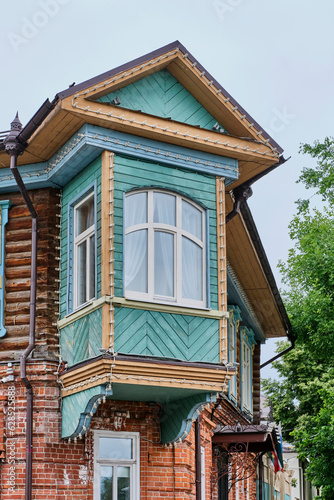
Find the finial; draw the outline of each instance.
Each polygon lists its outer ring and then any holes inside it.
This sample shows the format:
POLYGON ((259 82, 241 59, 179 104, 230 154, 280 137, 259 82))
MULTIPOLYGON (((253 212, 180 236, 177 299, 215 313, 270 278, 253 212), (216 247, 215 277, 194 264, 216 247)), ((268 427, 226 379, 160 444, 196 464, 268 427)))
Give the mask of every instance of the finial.
POLYGON ((15 117, 11 124, 11 129, 9 133, 5 139, 4 138, 5 149, 8 154, 17 156, 24 151, 24 145, 17 140, 19 134, 22 129, 22 124, 20 120, 17 112, 15 117))

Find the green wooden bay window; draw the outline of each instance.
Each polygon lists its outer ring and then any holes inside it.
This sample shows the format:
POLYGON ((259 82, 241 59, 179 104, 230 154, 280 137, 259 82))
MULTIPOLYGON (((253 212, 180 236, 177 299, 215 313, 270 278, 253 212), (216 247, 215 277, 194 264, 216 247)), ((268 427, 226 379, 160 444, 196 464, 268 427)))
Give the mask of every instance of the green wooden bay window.
POLYGON ((124 260, 125 264, 124 277, 125 296, 129 299, 160 302, 192 307, 207 307, 206 292, 206 212, 198 205, 178 194, 159 190, 148 190, 137 192, 130 192, 125 197, 125 210, 124 227, 125 237, 124 260))

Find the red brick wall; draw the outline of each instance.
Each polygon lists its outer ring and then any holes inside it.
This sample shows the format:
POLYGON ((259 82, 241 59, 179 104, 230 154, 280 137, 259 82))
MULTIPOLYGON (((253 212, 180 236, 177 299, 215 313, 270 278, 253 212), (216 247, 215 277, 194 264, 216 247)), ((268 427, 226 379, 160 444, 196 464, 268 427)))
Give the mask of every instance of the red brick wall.
MULTIPOLYGON (((57 364, 52 362, 40 362, 31 359, 27 364, 28 376, 32 383, 34 392, 33 445, 33 500, 93 500, 94 460, 94 431, 99 429, 115 431, 140 432, 140 482, 141 500, 151 500, 156 498, 174 500, 195 500, 195 467, 194 426, 186 439, 182 442, 167 446, 159 444, 160 434, 159 421, 161 406, 138 402, 128 402, 108 400, 100 406, 92 419, 90 428, 84 439, 70 442, 61 440, 60 435, 61 424, 60 401, 60 393, 56 375, 57 364)), ((26 391, 19 377, 19 363, 14 363, 15 382, 5 382, 0 385, 0 426, 3 419, 3 446, 5 454, 0 465, 0 500, 24 499, 25 477, 25 447, 26 391)), ((206 495, 205 500, 216 500, 216 483, 211 481, 211 474, 217 472, 212 463, 212 451, 211 438, 214 425, 210 419, 211 410, 207 409, 201 415, 201 445, 205 447, 206 465, 205 469, 206 495)), ((233 419, 227 420, 229 406, 227 402, 222 402, 221 408, 215 412, 215 420, 231 424, 233 419)), ((0 380, 7 375, 7 365, 0 366, 0 380)), ((247 498, 242 492, 239 484, 239 499, 247 498)), ((256 494, 255 482, 252 487, 256 494)), ((0 452, 2 438, 0 433, 0 452)), ((250 499, 255 500, 254 494, 250 499)))

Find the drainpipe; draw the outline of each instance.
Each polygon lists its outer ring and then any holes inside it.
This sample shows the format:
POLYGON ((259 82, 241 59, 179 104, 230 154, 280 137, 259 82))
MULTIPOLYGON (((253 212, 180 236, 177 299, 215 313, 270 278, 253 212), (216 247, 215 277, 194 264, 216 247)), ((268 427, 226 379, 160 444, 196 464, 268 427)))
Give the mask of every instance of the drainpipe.
POLYGON ((195 422, 195 463, 196 467, 195 472, 196 497, 196 500, 202 500, 201 489, 202 478, 201 471, 201 431, 200 414, 195 422))
POLYGON ((242 204, 246 202, 253 193, 251 186, 255 182, 290 159, 290 157, 286 159, 282 156, 280 156, 279 161, 264 171, 254 176, 244 183, 236 187, 233 191, 234 199, 234 203, 232 211, 226 216, 226 224, 232 219, 240 212, 240 208, 242 204))
POLYGON ((263 464, 262 459, 263 455, 267 452, 261 452, 259 456, 259 463, 258 461, 259 473, 258 477, 259 483, 259 500, 263 500, 263 464))
POLYGON ((278 359, 282 356, 286 354, 292 350, 295 346, 295 342, 296 338, 290 334, 287 333, 288 340, 291 342, 291 346, 284 350, 268 360, 264 363, 260 365, 260 370, 269 364, 278 359))
POLYGON ((33 418, 33 389, 30 381, 27 377, 26 368, 26 360, 33 350, 35 346, 35 329, 36 307, 37 264, 37 214, 17 168, 17 158, 24 150, 25 146, 16 139, 22 129, 22 125, 17 114, 14 120, 11 124, 11 131, 4 141, 5 143, 6 152, 10 155, 10 168, 32 218, 31 257, 31 274, 30 297, 29 343, 28 346, 22 354, 20 360, 20 372, 21 378, 26 388, 26 449, 25 500, 31 500, 32 496, 32 454, 33 432, 32 426, 33 418))

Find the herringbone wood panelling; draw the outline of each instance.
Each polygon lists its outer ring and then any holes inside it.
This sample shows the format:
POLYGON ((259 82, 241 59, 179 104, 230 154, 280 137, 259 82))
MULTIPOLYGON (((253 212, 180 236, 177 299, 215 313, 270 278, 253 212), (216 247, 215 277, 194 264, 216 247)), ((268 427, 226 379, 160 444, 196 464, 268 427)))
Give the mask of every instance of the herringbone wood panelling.
POLYGON ((208 129, 212 128, 216 121, 210 114, 180 83, 165 69, 100 98, 99 101, 104 102, 112 102, 117 96, 121 102, 121 106, 128 109, 139 110, 146 113, 166 118, 168 117, 174 120, 208 129))
POLYGON ((115 307, 115 350, 118 352, 152 356, 167 357, 191 361, 219 362, 218 343, 219 320, 175 314, 162 313, 158 312, 115 307))
POLYGON ((102 309, 99 309, 67 326, 61 330, 61 351, 62 359, 70 365, 74 364, 88 358, 100 355, 100 349, 102 346, 102 309))

